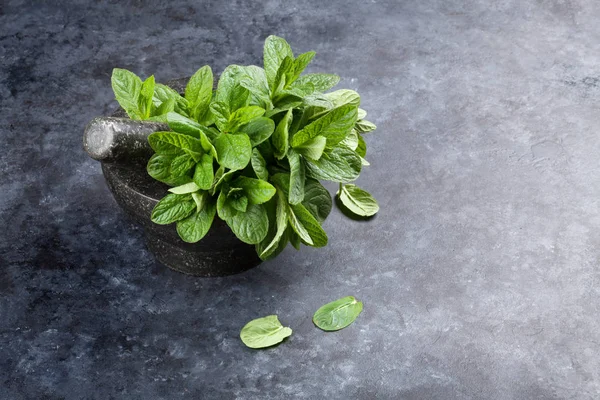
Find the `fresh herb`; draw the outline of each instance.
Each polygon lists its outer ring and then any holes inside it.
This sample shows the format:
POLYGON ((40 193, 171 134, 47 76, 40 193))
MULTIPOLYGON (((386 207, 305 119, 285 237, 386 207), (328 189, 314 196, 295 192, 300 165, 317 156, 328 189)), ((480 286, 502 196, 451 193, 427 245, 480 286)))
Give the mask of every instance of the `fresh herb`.
POLYGON ((361 312, 363 308, 363 303, 357 300, 352 296, 348 296, 324 305, 316 311, 313 317, 313 321, 316 326, 325 331, 334 331, 342 329, 352 324, 361 312))
POLYGON ((254 349, 269 347, 277 344, 281 342, 292 334, 292 330, 288 327, 283 327, 276 315, 271 315, 265 317, 256 319, 249 322, 243 327, 240 333, 240 337, 243 343, 247 346, 254 349))
POLYGON ((155 153, 148 162, 147 171, 153 178, 173 187, 152 211, 152 220, 159 224, 176 223, 178 235, 185 241, 192 243, 199 241, 207 234, 216 215, 225 221, 239 239, 246 243, 255 244, 257 252, 263 260, 275 257, 290 243, 297 248, 302 244, 315 247, 326 246, 328 238, 321 226, 331 210, 332 198, 318 180, 326 180, 340 183, 339 200, 351 211, 360 216, 371 216, 378 211, 378 204, 371 195, 350 182, 356 180, 364 166, 367 146, 362 134, 374 131, 375 125, 365 119, 367 113, 359 108, 360 96, 355 91, 343 89, 329 92, 340 80, 336 75, 319 73, 301 74, 316 54, 309 52, 295 56, 285 39, 269 35, 264 44, 264 67, 230 65, 221 74, 215 91, 212 71, 208 65, 201 68, 190 78, 183 94, 155 81, 153 75, 144 81, 131 72, 121 69, 113 70, 112 85, 116 99, 131 119, 159 121, 168 124, 170 130, 151 134, 148 140, 155 153))

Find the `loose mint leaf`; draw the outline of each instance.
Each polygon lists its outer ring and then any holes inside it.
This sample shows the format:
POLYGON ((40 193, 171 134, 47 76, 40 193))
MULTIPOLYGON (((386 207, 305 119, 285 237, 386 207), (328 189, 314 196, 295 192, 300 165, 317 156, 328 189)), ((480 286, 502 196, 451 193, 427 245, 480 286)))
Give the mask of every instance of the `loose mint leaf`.
POLYGON ((132 120, 139 120, 143 119, 144 114, 140 111, 138 103, 142 86, 142 81, 137 75, 125 69, 115 68, 112 73, 111 82, 115 97, 119 104, 126 112, 132 120))
POLYGON ((273 88, 277 73, 281 64, 286 57, 290 57, 293 61, 293 53, 288 43, 282 38, 272 35, 265 40, 263 56, 264 56, 264 68, 268 84, 270 88, 273 88))
POLYGON ((318 222, 323 223, 329 214, 332 208, 332 199, 330 194, 324 186, 318 181, 310 178, 306 180, 305 187, 305 192, 304 199, 302 203, 306 208, 315 218, 318 222))
POLYGON ((284 234, 288 225, 288 207, 286 199, 284 193, 278 190, 276 212, 276 231, 271 241, 270 242, 259 255, 262 259, 266 259, 270 257, 273 252, 277 249, 278 245, 284 234))
POLYGON ((320 92, 324 92, 330 89, 338 84, 340 79, 338 75, 330 74, 315 73, 313 74, 307 74, 299 77, 296 82, 294 82, 293 86, 303 87, 308 83, 312 84, 315 91, 320 92))
POLYGON ((155 152, 159 154, 170 155, 177 155, 182 150, 193 158, 196 162, 200 160, 201 155, 203 151, 201 141, 188 135, 171 132, 154 132, 147 137, 150 145, 155 152))
POLYGON ((358 155, 363 158, 366 156, 367 146, 365 141, 362 136, 359 135, 358 138, 358 144, 356 149, 355 150, 358 155))
POLYGON ((247 106, 249 102, 249 90, 241 85, 241 80, 244 79, 244 74, 243 67, 236 65, 229 65, 223 72, 220 77, 215 96, 215 101, 223 104, 228 108, 229 114, 240 108, 247 106))
POLYGON ((275 187, 266 181, 259 179, 250 178, 243 176, 241 176, 231 182, 231 186, 243 189, 244 192, 251 204, 261 204, 266 202, 272 198, 276 191, 275 187))
POLYGON ((380 210, 377 202, 373 196, 366 191, 352 184, 342 185, 341 190, 337 193, 343 205, 355 214, 362 216, 371 216, 375 214, 380 210))
POLYGON ((174 157, 160 154, 154 154, 150 159, 147 165, 147 171, 150 176, 157 180, 173 186, 181 185, 191 181, 191 177, 188 175, 175 176, 171 174, 171 165, 174 157))
POLYGON ((230 115, 228 125, 225 131, 230 132, 237 132, 240 127, 249 123, 257 118, 261 117, 265 112, 263 108, 256 106, 247 106, 238 109, 230 115))
POLYGON ((184 98, 175 90, 165 85, 157 83, 155 86, 153 97, 154 106, 158 106, 164 102, 171 99, 175 101, 174 111, 177 113, 187 117, 189 115, 187 110, 189 106, 188 101, 184 98))
POLYGON ((356 131, 353 128, 348 135, 340 142, 340 144, 352 150, 356 150, 358 146, 358 136, 359 136, 356 131))
POLYGON ((199 211, 197 211, 188 217, 177 222, 177 231, 182 240, 189 243, 195 243, 201 240, 209 231, 215 216, 216 208, 214 202, 207 202, 205 206, 199 211))
POLYGON ((189 172, 191 168, 193 168, 196 162, 189 154, 183 152, 183 154, 176 156, 171 163, 171 167, 170 172, 171 175, 176 177, 181 176, 189 172))
POLYGON ((352 296, 348 296, 324 305, 316 311, 313 317, 313 321, 316 326, 325 331, 336 331, 345 328, 354 322, 363 309, 363 303, 357 300, 352 296))
POLYGON ((288 130, 291 124, 292 120, 292 109, 289 109, 288 111, 282 119, 278 124, 272 136, 272 144, 274 148, 275 152, 275 156, 279 159, 283 159, 287 153, 289 146, 289 132, 288 130))
POLYGON ((374 131, 376 129, 376 125, 371 122, 364 120, 358 120, 356 124, 356 130, 360 133, 366 133, 374 131))
POLYGON ((218 156, 218 161, 221 166, 234 170, 240 170, 246 167, 250 160, 252 153, 252 147, 249 137, 245 134, 221 134, 215 141, 214 145, 218 156))
POLYGON ((310 139, 305 142, 294 148, 295 151, 307 158, 314 160, 319 160, 322 155, 326 145, 326 138, 323 136, 317 136, 311 139, 310 139))
POLYGON ((214 179, 213 160, 212 156, 207 154, 203 154, 200 161, 196 164, 193 177, 193 180, 200 189, 207 190, 211 188, 214 179))
POLYGON ((151 115, 153 104, 153 96, 155 85, 155 79, 153 75, 145 80, 142 84, 138 101, 138 107, 143 120, 148 119, 151 115))
POLYGON ((172 193, 179 194, 185 194, 197 192, 200 188, 194 182, 190 182, 176 187, 170 188, 168 191, 172 193))
POLYGON ((299 234, 301 239, 309 245, 316 247, 322 247, 327 245, 328 239, 326 232, 322 228, 320 224, 310 212, 301 204, 290 205, 293 214, 297 220, 308 234, 311 240, 307 241, 302 233, 300 233, 292 223, 292 228, 299 234))
POLYGON ((295 134, 292 139, 292 147, 296 147, 317 136, 325 136, 328 146, 332 146, 344 139, 354 126, 357 118, 357 106, 348 104, 332 110, 320 118, 311 123, 295 134))
POLYGON ((264 180, 268 180, 268 174, 266 161, 264 159, 257 148, 252 149, 251 165, 255 173, 258 178, 264 180))
POLYGON ((169 194, 160 200, 154 208, 151 215, 151 220, 155 223, 163 225, 169 224, 185 218, 191 214, 196 207, 195 203, 190 194, 183 195, 173 194, 169 194))
POLYGON ((252 320, 243 327, 240 333, 240 337, 242 341, 247 347, 255 349, 269 347, 277 344, 281 342, 292 334, 292 330, 288 327, 283 327, 279 321, 276 315, 270 315, 265 317, 252 320))
POLYGON ((349 182, 354 180, 359 176, 362 165, 360 157, 353 151, 344 147, 335 147, 329 153, 324 153, 318 161, 314 161, 309 159, 306 160, 307 175, 316 179, 320 179, 338 182, 349 182))
POLYGON ((304 200, 304 187, 306 178, 305 173, 305 167, 300 155, 291 148, 287 155, 290 166, 289 204, 298 204, 304 200))
POLYGON ((190 117, 198 121, 204 121, 206 114, 209 110, 208 108, 212 98, 213 78, 212 69, 208 66, 203 66, 191 77, 185 89, 185 98, 189 101, 190 117))
POLYGON ((256 244, 262 241, 267 234, 269 226, 268 216, 264 206, 259 204, 250 204, 245 212, 238 212, 231 218, 226 221, 236 236, 242 241, 249 244, 256 244))
POLYGON ((250 139, 252 146, 254 147, 258 145, 270 137, 274 131, 275 127, 275 123, 272 119, 265 117, 261 117, 253 120, 245 125, 238 128, 237 132, 247 134, 250 139))

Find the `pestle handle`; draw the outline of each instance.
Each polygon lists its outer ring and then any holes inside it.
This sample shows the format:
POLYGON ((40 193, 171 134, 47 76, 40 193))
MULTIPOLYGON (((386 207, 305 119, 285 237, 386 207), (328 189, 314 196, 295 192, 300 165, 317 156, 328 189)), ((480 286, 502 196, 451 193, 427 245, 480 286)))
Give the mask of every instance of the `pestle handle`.
POLYGON ((135 121, 127 118, 105 117, 96 117, 85 127, 83 143, 85 151, 94 159, 103 162, 112 162, 127 161, 132 159, 143 158, 147 159, 152 155, 153 151, 150 146, 147 139, 150 134, 159 131, 164 131, 169 130, 168 126, 162 123, 145 121, 135 121))

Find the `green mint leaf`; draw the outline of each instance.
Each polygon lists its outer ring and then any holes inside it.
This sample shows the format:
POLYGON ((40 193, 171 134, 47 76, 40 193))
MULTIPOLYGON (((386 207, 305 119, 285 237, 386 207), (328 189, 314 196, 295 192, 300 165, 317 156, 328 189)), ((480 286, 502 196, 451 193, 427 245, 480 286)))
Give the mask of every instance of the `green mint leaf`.
POLYGON ((287 236, 289 241, 296 250, 300 250, 300 249, 302 242, 300 236, 295 232, 291 226, 288 226, 286 233, 287 236))
POLYGON ((195 243, 201 240, 209 231, 215 216, 216 208, 214 203, 208 202, 201 210, 197 211, 188 217, 177 222, 177 231, 181 239, 189 243, 195 243))
POLYGON ((276 230, 274 235, 269 244, 259 253, 260 259, 265 259, 269 258, 272 254, 278 247, 280 241, 284 235, 285 232, 288 225, 288 208, 287 201, 283 192, 279 191, 277 193, 276 220, 276 230))
POLYGON ((251 66, 240 67, 240 85, 250 91, 250 97, 249 101, 250 105, 257 105, 265 109, 268 109, 272 107, 269 85, 267 81, 264 69, 256 66, 251 65, 251 66))
POLYGON ((266 210, 264 206, 260 204, 250 204, 247 208, 246 212, 238 212, 231 218, 226 220, 227 223, 237 237, 242 241, 249 244, 256 244, 262 241, 267 235, 269 227, 269 222, 266 210))
POLYGON ((205 66, 196 71, 196 72, 190 79, 185 89, 185 97, 189 104, 190 116, 192 119, 205 122, 206 118, 206 114, 209 110, 209 105, 212 99, 213 79, 213 74, 211 69, 209 66, 205 66))
POLYGON ((164 198, 160 200, 154 208, 151 215, 151 220, 155 223, 163 225, 169 224, 185 218, 195 211, 196 206, 195 203, 190 195, 167 194, 164 198))
POLYGON ((159 154, 170 155, 177 155, 181 149, 182 150, 193 158, 196 162, 200 160, 201 154, 203 151, 201 141, 188 135, 171 132, 154 132, 147 137, 150 145, 155 152, 159 154))
POLYGON ((356 215, 368 217, 376 214, 379 210, 378 204, 374 197, 366 191, 352 184, 342 185, 341 190, 337 193, 343 205, 356 215))
POLYGON ((310 51, 299 55, 294 61, 293 69, 293 73, 290 78, 286 83, 288 86, 295 82, 310 63, 314 57, 316 53, 314 51, 310 51))
POLYGON ((252 153, 252 146, 249 137, 245 134, 222 134, 215 140, 214 144, 218 157, 218 161, 221 166, 234 170, 239 170, 244 169, 249 164, 252 153))
POLYGON ((317 161, 306 159, 307 175, 316 179, 320 179, 338 182, 349 182, 354 180, 359 176, 362 166, 360 156, 353 151, 344 147, 335 147, 329 152, 323 153, 322 157, 317 161))
POLYGON ((301 204, 289 205, 297 222, 302 226, 304 230, 309 236, 311 240, 307 241, 304 234, 301 234, 297 229, 297 225, 292 224, 292 226, 299 235, 302 240, 307 244, 314 247, 322 247, 327 245, 328 239, 326 232, 322 229, 321 225, 309 211, 301 204))
POLYGON ((358 111, 358 119, 359 121, 365 119, 367 115, 367 112, 363 109, 359 108, 358 111))
POLYGON ((189 154, 183 152, 183 154, 176 156, 171 163, 170 172, 171 176, 178 177, 187 174, 194 166, 196 162, 189 154))
POLYGON ((324 305, 316 311, 313 317, 313 321, 316 326, 325 331, 336 331, 344 328, 352 324, 363 310, 363 303, 357 300, 352 296, 348 296, 324 305))
POLYGON ((216 150, 210 140, 213 140, 221 134, 213 128, 204 126, 188 118, 173 112, 167 114, 167 122, 170 128, 175 132, 185 134, 195 138, 199 138, 202 149, 206 152, 210 153, 214 158, 217 155, 216 150))
POLYGON ((238 133, 243 133, 247 134, 250 139, 252 146, 254 147, 258 145, 268 139, 273 133, 275 129, 275 124, 273 120, 269 118, 265 117, 261 117, 253 120, 245 125, 238 128, 238 133))
POLYGON ((170 156, 158 154, 154 154, 150 159, 147 165, 147 173, 153 178, 157 180, 173 186, 177 186, 191 181, 191 177, 188 175, 175 176, 171 174, 171 166, 174 156, 170 156))
POLYGON ((256 106, 248 106, 237 109, 230 115, 229 120, 227 127, 224 131, 231 132, 237 132, 240 127, 247 124, 256 119, 262 116, 266 112, 263 108, 256 106))
POLYGON ((290 167, 289 204, 298 204, 302 202, 304 198, 304 187, 306 178, 305 171, 305 167, 300 155, 291 148, 287 155, 290 167))
POLYGON ((293 115, 292 113, 292 109, 289 109, 288 111, 278 124, 271 138, 272 144, 274 148, 274 152, 275 156, 279 159, 283 159, 286 155, 289 147, 289 128, 292 122, 293 115))
POLYGON ((293 149, 305 157, 314 160, 319 160, 322 155, 326 145, 326 138, 323 136, 317 136, 311 139, 309 139, 293 149))
POLYGON ((240 337, 242 341, 247 347, 256 349, 269 347, 277 344, 281 342, 292 334, 292 330, 288 327, 283 327, 279 321, 276 315, 270 315, 265 317, 256 319, 249 322, 243 327, 240 333, 240 337))
POLYGON ((340 107, 344 105, 352 105, 358 107, 360 104, 360 97, 358 93, 352 90, 346 89, 341 89, 336 91, 324 94, 323 96, 332 103, 334 108, 340 107))
POLYGON ((311 83, 315 91, 320 92, 324 92, 330 89, 338 84, 340 80, 339 76, 332 74, 315 73, 313 74, 307 74, 299 77, 293 86, 304 87, 307 83, 311 83))
POLYGON ((243 176, 241 176, 230 182, 232 187, 241 188, 244 192, 251 204, 261 204, 267 202, 275 195, 276 191, 275 187, 268 182, 264 180, 251 178, 243 176))
POLYGON ((229 65, 223 72, 220 77, 215 96, 214 101, 220 103, 224 104, 227 108, 229 114, 240 108, 247 106, 250 99, 250 91, 241 85, 241 80, 244 79, 244 73, 243 68, 237 65, 229 65))
POLYGON ((304 200, 302 201, 302 205, 314 216, 317 221, 323 223, 329 214, 332 208, 332 199, 330 194, 326 188, 317 180, 308 178, 310 179, 306 179, 304 200))
POLYGON ((201 189, 194 182, 190 182, 176 187, 170 188, 168 191, 175 194, 183 194, 194 193, 201 189))
POLYGON ((317 136, 325 136, 328 146, 332 146, 338 143, 345 138, 354 126, 357 118, 357 107, 354 105, 345 105, 338 108, 334 109, 308 125, 294 135, 291 142, 292 146, 296 147, 317 136))
POLYGON ((217 200, 217 214, 221 219, 226 221, 232 218, 236 215, 238 211, 232 206, 230 199, 229 199, 225 190, 221 190, 217 200))
POLYGON ((278 101, 278 96, 280 96, 282 91, 286 88, 287 82, 289 80, 291 80, 294 72, 294 60, 290 57, 285 57, 280 65, 271 88, 272 96, 274 103, 278 101))
POLYGON ((153 118, 154 117, 164 116, 164 119, 160 120, 160 122, 167 122, 166 116, 169 112, 173 112, 175 108, 175 100, 173 99, 168 99, 164 101, 154 110, 153 114, 153 118))
POLYGON ((147 119, 151 116, 153 105, 153 97, 155 85, 155 79, 153 75, 145 80, 142 84, 138 101, 138 107, 143 119, 147 119))
POLYGON ((362 158, 363 158, 366 156, 367 146, 365 141, 363 137, 359 135, 358 138, 358 144, 355 150, 358 155, 362 158))
POLYGON ((364 120, 358 120, 356 124, 356 130, 360 133, 366 133, 374 131, 376 129, 376 125, 371 122, 364 120))
POLYGON ((267 181, 269 175, 267 169, 267 165, 265 160, 262 156, 257 148, 254 148, 252 152, 251 163, 253 169, 257 177, 260 179, 267 181))
POLYGON ((210 189, 213 183, 214 178, 213 161, 213 157, 208 154, 203 154, 200 161, 196 164, 193 177, 193 180, 197 186, 201 189, 206 190, 210 189))
POLYGON ((266 38, 264 45, 263 58, 264 56, 264 69, 269 87, 273 89, 276 76, 281 64, 286 57, 293 59, 293 53, 288 43, 282 38, 272 35, 266 38))
MULTIPOLYGON (((196 211, 199 212, 202 210, 209 199, 208 194, 207 192, 196 192, 192 193, 192 198, 196 204, 196 211)), ((216 205, 215 207, 215 212, 216 210, 216 205)))
POLYGON ((238 197, 229 197, 229 204, 236 210, 243 213, 247 211, 248 203, 248 199, 246 196, 242 195, 238 197))
POLYGON ((220 131, 226 132, 228 128, 230 115, 229 107, 226 103, 220 102, 214 102, 210 103, 210 108, 211 112, 215 119, 215 123, 220 131))
POLYGON ((348 135, 340 142, 340 145, 344 146, 352 150, 356 150, 358 146, 358 140, 359 142, 358 136, 359 136, 355 130, 356 129, 352 129, 348 135))
POLYGON ((181 96, 178 92, 171 88, 165 85, 157 83, 154 88, 153 101, 156 107, 168 100, 174 100, 175 102, 174 110, 175 112, 184 116, 189 116, 188 111, 189 104, 187 100, 181 96))
POLYGON ((138 76, 128 70, 116 68, 113 71, 111 79, 111 83, 116 99, 121 106, 132 120, 141 120, 144 116, 139 108, 138 101, 140 97, 140 93, 142 86, 142 81, 138 76))

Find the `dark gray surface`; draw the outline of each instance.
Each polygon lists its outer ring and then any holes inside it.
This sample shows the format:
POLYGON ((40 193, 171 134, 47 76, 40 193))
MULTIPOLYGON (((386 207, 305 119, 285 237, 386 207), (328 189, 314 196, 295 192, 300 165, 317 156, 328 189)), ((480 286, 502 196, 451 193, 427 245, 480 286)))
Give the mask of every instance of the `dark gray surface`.
POLYGON ((298 399, 592 399, 600 397, 600 274, 598 267, 600 236, 600 3, 594 0, 410 1, 242 2, 77 2, 4 1, 0 6, 0 214, 0 399, 298 399), (376 195, 382 208, 376 219, 366 223, 351 222, 336 209, 326 223, 331 245, 324 249, 287 250, 277 259, 233 278, 192 279, 158 265, 144 247, 141 231, 128 221, 112 199, 100 173, 100 165, 82 152, 81 135, 86 122, 114 108, 109 78, 113 66, 129 68, 144 76, 155 72, 159 81, 189 75, 206 62, 218 71, 230 63, 260 63, 262 40, 272 32, 286 37, 297 52, 314 49, 319 53, 310 70, 340 73, 343 87, 357 89, 379 131, 368 138, 370 167, 358 182, 376 195), (247 350, 237 337, 247 320, 274 313, 295 330, 292 338, 278 347, 264 351, 247 350), (313 327, 309 316, 324 302, 351 294, 364 301, 365 309, 355 325, 336 333, 324 333, 313 327))

